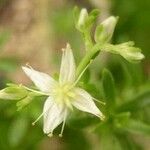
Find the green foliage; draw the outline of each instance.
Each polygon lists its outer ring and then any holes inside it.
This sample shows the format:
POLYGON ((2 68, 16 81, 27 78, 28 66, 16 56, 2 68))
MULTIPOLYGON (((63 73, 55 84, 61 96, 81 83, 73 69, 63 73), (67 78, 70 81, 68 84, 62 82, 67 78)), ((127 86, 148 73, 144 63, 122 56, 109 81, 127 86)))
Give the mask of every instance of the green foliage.
POLYGON ((24 98, 25 96, 26 98, 27 93, 28 93, 26 89, 25 89, 21 86, 13 85, 9 84, 7 85, 11 85, 10 86, 0 91, 0 99, 2 99, 6 100, 4 99, 9 100, 19 100, 24 98))
POLYGON ((116 102, 116 100, 115 102, 116 97, 114 80, 111 73, 106 69, 103 70, 102 81, 103 92, 104 94, 104 98, 106 101, 106 103, 108 107, 108 111, 110 110, 111 112, 111 110, 114 106, 116 102))
POLYGON ((20 116, 14 120, 12 124, 10 124, 10 128, 8 129, 9 133, 8 136, 8 140, 10 144, 12 147, 16 147, 23 139, 27 131, 29 126, 29 122, 28 122, 27 118, 24 117, 24 116, 20 116))

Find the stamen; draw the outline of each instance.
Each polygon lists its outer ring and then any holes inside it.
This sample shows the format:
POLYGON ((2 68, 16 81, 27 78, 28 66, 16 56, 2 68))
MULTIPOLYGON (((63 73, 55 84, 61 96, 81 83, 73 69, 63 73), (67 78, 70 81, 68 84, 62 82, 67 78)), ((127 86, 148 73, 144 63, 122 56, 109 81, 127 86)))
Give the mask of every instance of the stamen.
POLYGON ((27 61, 26 66, 28 67, 33 70, 33 69, 29 64, 27 61))
POLYGON ((33 127, 38 120, 39 122, 39 118, 40 120, 42 116, 46 113, 47 113, 47 111, 53 106, 50 106, 46 111, 41 113, 41 115, 32 123, 33 127))
POLYGON ((90 60, 90 61, 81 73, 78 77, 74 84, 73 85, 75 86, 81 78, 84 73, 89 66, 93 61, 94 60, 90 60))
POLYGON ((100 117, 100 118, 103 122, 105 120, 105 116, 102 114, 100 117))
POLYGON ((51 132, 46 136, 51 137, 53 136, 53 132, 51 132))
POLYGON ((69 110, 73 110, 72 104, 71 103, 69 99, 70 98, 65 98, 65 102, 66 106, 69 106, 67 107, 71 109, 69 110))
POLYGON ((97 99, 93 97, 92 98, 93 100, 103 105, 106 105, 106 103, 97 99))
POLYGON ((40 119, 44 114, 45 113, 47 112, 43 112, 32 124, 33 127, 37 121, 38 122, 40 119))
POLYGON ((29 88, 25 86, 21 86, 28 90, 32 92, 38 93, 42 95, 50 96, 50 94, 48 93, 46 93, 32 89, 29 88))
POLYGON ((103 122, 105 120, 105 116, 102 114, 98 114, 100 115, 95 114, 95 116, 96 116, 102 120, 103 122))
POLYGON ((67 110, 65 111, 64 120, 62 126, 61 131, 59 135, 59 137, 62 137, 63 135, 63 133, 65 125, 67 114, 67 110))

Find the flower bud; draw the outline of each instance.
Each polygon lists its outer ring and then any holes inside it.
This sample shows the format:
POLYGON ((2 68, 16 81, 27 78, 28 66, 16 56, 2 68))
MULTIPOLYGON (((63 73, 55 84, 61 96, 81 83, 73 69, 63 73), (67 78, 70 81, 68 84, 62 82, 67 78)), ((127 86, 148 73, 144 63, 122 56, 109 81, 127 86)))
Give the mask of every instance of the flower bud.
POLYGON ((119 17, 110 16, 112 17, 110 17, 105 20, 98 26, 97 27, 95 33, 95 40, 96 42, 105 43, 109 42, 112 37, 114 31, 118 18, 119 17))
POLYGON ((134 42, 130 41, 128 42, 127 42, 120 44, 115 45, 111 44, 105 44, 103 48, 103 51, 109 52, 111 53, 118 54, 125 58, 127 61, 132 62, 138 62, 145 58, 145 57, 142 53, 140 48, 134 47, 134 42))
POLYGON ((131 62, 137 62, 143 59, 144 57, 144 55, 142 54, 140 49, 135 47, 126 47, 120 50, 120 55, 123 57, 127 60, 131 62))
POLYGON ((88 13, 86 9, 84 8, 83 8, 80 13, 79 18, 77 24, 77 28, 80 30, 82 30, 88 17, 88 13))

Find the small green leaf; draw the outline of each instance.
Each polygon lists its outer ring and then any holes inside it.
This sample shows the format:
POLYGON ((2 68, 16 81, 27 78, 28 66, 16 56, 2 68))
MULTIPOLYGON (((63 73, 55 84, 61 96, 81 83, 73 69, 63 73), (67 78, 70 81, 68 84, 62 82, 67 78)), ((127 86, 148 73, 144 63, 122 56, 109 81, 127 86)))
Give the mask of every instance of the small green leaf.
POLYGON ((125 128, 124 129, 132 133, 139 134, 150 135, 150 125, 146 124, 147 123, 141 122, 139 119, 138 121, 136 120, 130 119, 127 124, 125 128))
POLYGON ((98 17, 100 13, 99 9, 96 9, 92 10, 89 14, 89 16, 94 16, 96 19, 98 17))
POLYGON ((87 19, 85 23, 85 29, 87 30, 91 28, 91 27, 95 22, 99 14, 100 13, 98 9, 96 9, 94 10, 89 13, 89 17, 87 19))
POLYGON ((74 18, 76 27, 80 32, 85 33, 90 31, 91 27, 94 23, 99 14, 99 10, 97 9, 96 9, 92 11, 88 14, 87 10, 85 8, 81 9, 81 10, 80 12, 78 7, 75 7, 74 10, 74 18))
POLYGON ((118 107, 117 110, 118 112, 127 111, 140 111, 138 110, 142 109, 147 106, 150 105, 150 91, 145 91, 145 92, 137 96, 133 99, 128 102, 125 103, 118 107))
POLYGON ((30 103, 33 99, 33 97, 29 96, 28 96, 23 99, 17 102, 16 107, 17 105, 17 111, 20 111, 21 110, 30 103))
POLYGON ((123 127, 127 125, 128 121, 130 118, 130 112, 125 112, 115 115, 114 120, 114 126, 118 128, 119 128, 123 127))
POLYGON ((28 91, 21 86, 15 85, 16 86, 11 86, 1 90, 0 93, 0 99, 4 99, 5 101, 5 99, 8 100, 19 100, 25 97, 26 97, 26 96, 28 93, 28 91))
POLYGON ((107 106, 110 107, 114 106, 115 104, 115 96, 116 98, 115 91, 115 87, 114 80, 110 71, 106 69, 104 69, 102 75, 102 86, 104 94, 104 98, 106 101, 107 106))
POLYGON ((31 93, 27 93, 29 94, 24 98, 17 102, 16 107, 17 105, 17 110, 20 111, 21 110, 29 104, 34 100, 36 96, 41 96, 41 94, 33 92, 29 92, 31 93))

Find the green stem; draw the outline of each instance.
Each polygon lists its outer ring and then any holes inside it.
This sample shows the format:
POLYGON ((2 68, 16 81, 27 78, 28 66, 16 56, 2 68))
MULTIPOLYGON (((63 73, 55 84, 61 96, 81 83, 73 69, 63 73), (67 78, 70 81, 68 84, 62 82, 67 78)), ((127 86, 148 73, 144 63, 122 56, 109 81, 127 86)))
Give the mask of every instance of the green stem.
POLYGON ((92 32, 88 31, 84 31, 83 36, 85 43, 86 51, 91 50, 92 46, 93 48, 93 43, 90 33, 92 32))
POLYGON ((27 90, 41 95, 49 96, 51 95, 40 91, 39 91, 31 89, 25 86, 22 86, 27 90))
POLYGON ((89 52, 88 50, 85 56, 80 63, 77 68, 76 77, 77 79, 78 77, 87 65, 89 62, 90 64, 90 61, 96 57, 99 53, 102 48, 103 47, 99 44, 96 44, 89 52))

